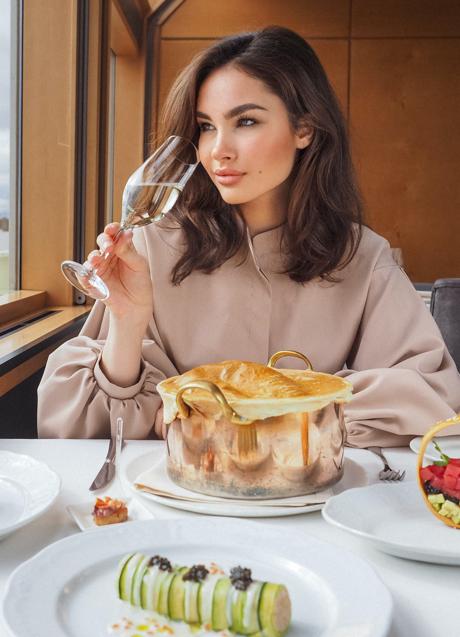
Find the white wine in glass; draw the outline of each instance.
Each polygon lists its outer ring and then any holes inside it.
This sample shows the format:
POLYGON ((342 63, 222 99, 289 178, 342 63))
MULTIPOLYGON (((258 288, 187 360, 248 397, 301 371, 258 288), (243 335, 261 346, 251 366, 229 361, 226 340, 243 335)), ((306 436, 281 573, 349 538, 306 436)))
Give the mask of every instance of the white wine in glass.
MULTIPOLYGON (((171 136, 130 176, 123 191, 122 204, 122 220, 120 229, 114 240, 125 230, 138 228, 161 220, 173 209, 185 186, 199 162, 198 151, 192 142, 178 136, 171 136)), ((71 284, 84 294, 98 300, 106 300, 111 295, 108 287, 93 269, 73 261, 64 261, 61 265, 62 273, 71 284)))

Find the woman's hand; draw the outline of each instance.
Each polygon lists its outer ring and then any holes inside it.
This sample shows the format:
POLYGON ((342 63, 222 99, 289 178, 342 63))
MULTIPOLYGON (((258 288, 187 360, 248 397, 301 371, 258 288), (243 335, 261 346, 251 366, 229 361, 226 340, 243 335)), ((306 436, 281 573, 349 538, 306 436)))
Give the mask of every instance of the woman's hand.
POLYGON ((97 238, 97 243, 101 249, 89 253, 87 262, 105 282, 110 292, 109 298, 104 302, 109 308, 114 318, 125 319, 135 322, 140 321, 147 324, 152 315, 153 306, 152 284, 147 260, 137 252, 132 241, 132 230, 124 230, 114 242, 120 227, 120 223, 111 223, 106 226, 103 232, 97 238))

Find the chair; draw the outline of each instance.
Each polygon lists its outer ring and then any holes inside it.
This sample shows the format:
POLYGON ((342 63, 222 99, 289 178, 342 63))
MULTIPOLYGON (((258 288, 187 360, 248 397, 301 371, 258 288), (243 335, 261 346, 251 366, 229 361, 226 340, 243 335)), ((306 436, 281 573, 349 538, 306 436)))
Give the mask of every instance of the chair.
POLYGON ((430 310, 440 330, 449 351, 454 360, 458 370, 460 371, 460 278, 437 279, 432 286, 431 303, 430 310))

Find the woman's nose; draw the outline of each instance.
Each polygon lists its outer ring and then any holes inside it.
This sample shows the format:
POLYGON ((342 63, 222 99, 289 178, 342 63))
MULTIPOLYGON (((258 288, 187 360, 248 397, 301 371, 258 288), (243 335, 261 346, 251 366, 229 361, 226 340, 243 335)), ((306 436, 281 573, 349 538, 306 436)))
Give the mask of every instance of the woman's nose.
POLYGON ((220 161, 224 159, 229 160, 234 159, 236 155, 235 149, 227 135, 218 134, 215 139, 212 150, 212 158, 217 161, 220 161))

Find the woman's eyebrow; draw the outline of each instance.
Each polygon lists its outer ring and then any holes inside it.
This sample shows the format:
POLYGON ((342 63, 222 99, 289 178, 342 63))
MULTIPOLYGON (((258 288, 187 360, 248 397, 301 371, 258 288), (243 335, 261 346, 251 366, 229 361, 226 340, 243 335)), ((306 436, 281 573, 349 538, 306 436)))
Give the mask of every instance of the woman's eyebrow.
MULTIPOLYGON (((230 119, 235 117, 249 110, 255 110, 255 109, 267 111, 267 109, 261 106, 254 103, 246 103, 233 108, 224 115, 224 119, 230 119)), ((212 118, 208 115, 200 111, 196 111, 196 116, 202 119, 211 120, 212 118)))

